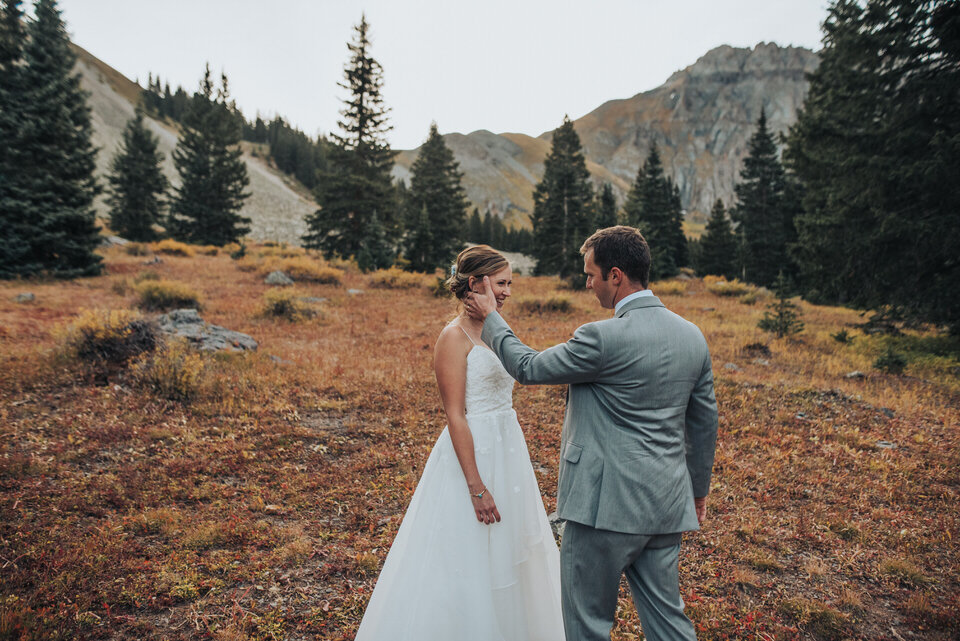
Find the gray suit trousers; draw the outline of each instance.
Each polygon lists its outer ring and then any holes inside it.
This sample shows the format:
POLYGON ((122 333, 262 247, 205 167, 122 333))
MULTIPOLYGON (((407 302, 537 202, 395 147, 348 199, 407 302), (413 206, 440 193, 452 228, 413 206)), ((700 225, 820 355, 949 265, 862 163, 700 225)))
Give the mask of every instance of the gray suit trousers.
POLYGON ((653 641, 696 641, 695 627, 684 613, 684 604, 679 592, 678 571, 679 542, 662 548, 663 543, 672 543, 671 536, 662 537, 606 531, 568 520, 565 526, 561 548, 561 588, 566 641, 608 641, 616 611, 621 574, 626 575, 646 639, 653 641))

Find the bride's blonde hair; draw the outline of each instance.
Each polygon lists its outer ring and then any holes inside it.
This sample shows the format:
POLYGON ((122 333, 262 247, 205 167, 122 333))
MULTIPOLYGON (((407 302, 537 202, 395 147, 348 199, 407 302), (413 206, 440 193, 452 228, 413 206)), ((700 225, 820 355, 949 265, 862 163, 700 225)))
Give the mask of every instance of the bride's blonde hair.
POLYGON ((446 282, 447 286, 457 299, 462 300, 469 290, 469 280, 471 276, 481 280, 485 276, 491 276, 509 266, 509 261, 501 254, 487 245, 477 245, 460 251, 455 263, 455 271, 446 282))

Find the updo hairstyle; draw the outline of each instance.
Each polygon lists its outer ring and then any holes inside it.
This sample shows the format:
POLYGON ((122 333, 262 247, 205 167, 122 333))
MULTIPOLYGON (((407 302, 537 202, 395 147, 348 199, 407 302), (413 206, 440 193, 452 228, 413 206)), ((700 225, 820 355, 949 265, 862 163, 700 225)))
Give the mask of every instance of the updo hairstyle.
POLYGON ((446 282, 447 288, 461 301, 469 290, 469 280, 471 276, 481 281, 484 276, 491 276, 510 265, 504 256, 487 245, 478 245, 462 250, 457 257, 455 265, 455 272, 446 282))

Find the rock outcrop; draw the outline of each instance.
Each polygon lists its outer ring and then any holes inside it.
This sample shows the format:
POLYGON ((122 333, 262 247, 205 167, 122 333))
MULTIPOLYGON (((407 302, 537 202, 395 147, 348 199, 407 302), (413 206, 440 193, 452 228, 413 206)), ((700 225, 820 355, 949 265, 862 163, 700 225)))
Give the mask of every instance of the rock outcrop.
POLYGON ((157 322, 161 331, 170 335, 186 338, 192 344, 199 349, 205 351, 255 351, 258 347, 258 343, 248 335, 208 323, 201 318, 196 309, 178 309, 158 317, 157 322))

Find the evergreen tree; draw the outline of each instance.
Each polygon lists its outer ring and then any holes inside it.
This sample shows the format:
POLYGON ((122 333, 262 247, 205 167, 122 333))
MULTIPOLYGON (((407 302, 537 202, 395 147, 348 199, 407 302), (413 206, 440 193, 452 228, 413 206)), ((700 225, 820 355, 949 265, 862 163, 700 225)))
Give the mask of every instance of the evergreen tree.
POLYGON ((680 266, 687 264, 686 240, 682 228, 682 211, 678 190, 671 179, 665 175, 656 145, 652 145, 650 152, 644 164, 639 170, 624 207, 624 212, 627 224, 638 228, 646 239, 651 251, 651 280, 657 280, 677 275, 680 266))
POLYGON ((4 6, 2 34, 3 46, 0 77, 0 132, 4 137, 0 146, 0 218, 4 234, 0 247, 0 276, 9 277, 44 271, 54 276, 66 278, 99 274, 102 268, 101 259, 94 252, 100 241, 92 203, 99 190, 94 175, 96 150, 91 143, 92 130, 85 92, 80 88, 80 77, 72 71, 76 60, 55 0, 38 0, 35 6, 35 19, 28 23, 24 40, 18 3, 7 1, 4 6))
POLYGON ((805 294, 816 299, 879 309, 889 305, 910 319, 948 324, 960 333, 960 262, 957 258, 960 234, 956 219, 960 206, 960 193, 954 186, 960 155, 960 6, 955 2, 926 2, 918 0, 833 1, 823 26, 824 36, 818 69, 809 76, 810 89, 803 108, 789 134, 785 158, 803 186, 803 213, 797 220, 798 241, 796 255, 805 294))
POLYGON ((467 228, 467 241, 478 244, 487 244, 484 239, 483 222, 480 216, 478 208, 474 207, 473 211, 468 221, 467 228))
POLYGON ((138 108, 134 118, 129 121, 123 133, 123 138, 118 152, 113 159, 109 176, 110 192, 107 201, 110 207, 110 225, 114 232, 127 239, 143 242, 153 241, 157 235, 153 226, 161 223, 163 197, 168 186, 168 182, 160 167, 164 155, 158 150, 159 139, 144 127, 143 113, 138 108))
POLYGON ((700 275, 712 274, 731 279, 736 278, 737 254, 737 239, 726 213, 725 208, 721 200, 717 199, 713 208, 704 233, 700 240, 699 249, 699 256, 697 270, 700 275))
POLYGON ((786 200, 787 178, 778 156, 777 146, 768 128, 765 113, 762 108, 756 129, 748 144, 748 154, 735 189, 738 201, 731 215, 739 225, 738 230, 742 244, 743 274, 745 280, 765 286, 771 286, 776 282, 778 271, 789 265, 788 248, 795 240, 792 215, 793 211, 786 200))
POLYGON ((802 332, 804 324, 801 320, 797 305, 789 299, 789 283, 782 270, 778 275, 775 285, 775 289, 777 296, 777 301, 768 305, 768 310, 764 314, 763 318, 758 322, 758 327, 765 331, 775 333, 779 339, 802 332))
POLYGON ((243 190, 249 185, 249 179, 239 146, 240 136, 239 123, 230 104, 226 75, 221 75, 221 87, 215 92, 208 64, 204 76, 184 117, 181 135, 172 157, 181 182, 171 202, 168 231, 177 239, 196 244, 207 244, 220 246, 237 241, 248 232, 250 219, 238 213, 249 194, 243 190))
POLYGON ((430 213, 426 204, 420 207, 420 214, 415 222, 408 226, 405 242, 405 255, 409 262, 411 271, 432 272, 437 267, 433 263, 436 254, 434 244, 434 234, 432 233, 430 213))
POLYGON ((596 217, 595 226, 600 229, 618 225, 618 215, 615 195, 612 186, 605 181, 598 195, 596 206, 596 217))
POLYGON ((387 240, 387 233, 375 210, 371 215, 368 227, 367 233, 362 240, 356 256, 359 268, 365 272, 389 267, 394 264, 396 256, 391 243, 387 240))
MULTIPOLYGON (((338 122, 342 134, 334 134, 329 159, 330 170, 324 174, 315 195, 320 207, 307 221, 308 231, 304 238, 304 245, 322 250, 326 256, 357 256, 366 242, 378 245, 380 241, 367 239, 374 229, 372 221, 376 218, 384 234, 395 234, 399 223, 391 178, 394 154, 384 136, 391 128, 387 120, 389 109, 384 105, 381 93, 383 75, 381 66, 370 54, 369 27, 364 16, 355 28, 353 41, 347 45, 351 57, 344 70, 345 82, 338 85, 351 93, 341 113, 344 118, 338 122)), ((387 255, 378 249, 377 255, 387 255)))
POLYGON ((40 225, 38 212, 32 209, 27 199, 29 192, 27 178, 19 168, 26 149, 24 144, 27 128, 27 106, 22 99, 24 91, 22 66, 25 37, 19 0, 3 0, 0 17, 0 277, 7 278, 39 272, 44 267, 33 255, 31 243, 34 228, 40 225))
POLYGON ((409 252, 412 248, 411 242, 420 242, 415 235, 405 245, 411 268, 418 271, 432 272, 436 268, 448 265, 460 250, 464 241, 464 226, 467 204, 461 184, 462 175, 452 153, 433 122, 427 140, 421 147, 418 156, 411 169, 410 196, 409 210, 412 219, 407 225, 414 227, 422 227, 421 217, 426 210, 433 243, 426 254, 420 253, 416 260, 409 252))
POLYGON ((537 260, 537 274, 556 274, 572 283, 582 283, 583 262, 578 250, 584 241, 594 230, 591 207, 593 192, 579 138, 569 118, 565 116, 562 124, 553 134, 551 151, 545 161, 543 179, 537 184, 534 194, 534 210, 531 217, 534 239, 534 255, 537 260))

